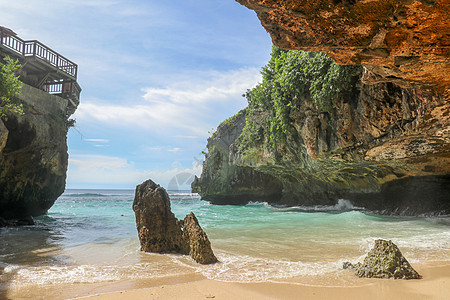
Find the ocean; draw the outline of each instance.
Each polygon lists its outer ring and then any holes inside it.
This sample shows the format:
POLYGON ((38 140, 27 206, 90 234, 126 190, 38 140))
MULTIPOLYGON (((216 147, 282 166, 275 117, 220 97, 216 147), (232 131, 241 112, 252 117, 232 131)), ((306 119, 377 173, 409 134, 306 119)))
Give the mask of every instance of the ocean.
POLYGON ((197 274, 216 280, 236 282, 259 282, 263 281, 308 283, 313 278, 324 277, 343 278, 342 262, 347 261, 361 261, 376 239, 389 239, 396 243, 413 266, 419 264, 437 264, 450 261, 450 217, 405 217, 379 216, 352 205, 349 201, 341 200, 334 206, 296 207, 276 207, 263 203, 250 203, 244 206, 212 205, 187 191, 169 191, 173 213, 180 219, 190 212, 194 212, 210 240, 214 251, 220 263, 207 266, 198 265, 187 256, 173 254, 161 255, 140 252, 132 204, 134 197, 134 190, 66 190, 46 215, 36 218, 37 225, 13 228, 0 228, 0 291, 15 290, 19 291, 34 290, 51 285, 111 283, 125 281, 160 279, 191 274, 197 274))

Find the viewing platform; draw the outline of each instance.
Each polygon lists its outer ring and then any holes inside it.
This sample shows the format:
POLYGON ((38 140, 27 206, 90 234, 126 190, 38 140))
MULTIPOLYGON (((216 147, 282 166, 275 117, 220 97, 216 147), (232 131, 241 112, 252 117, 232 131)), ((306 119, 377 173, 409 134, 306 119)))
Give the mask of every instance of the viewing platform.
POLYGON ((20 74, 20 80, 29 85, 69 100, 74 107, 78 106, 80 98, 81 89, 77 82, 77 76, 78 66, 73 62, 36 40, 25 41, 17 36, 12 30, 0 26, 0 59, 3 61, 4 56, 9 56, 16 61, 17 58, 21 65, 20 74))

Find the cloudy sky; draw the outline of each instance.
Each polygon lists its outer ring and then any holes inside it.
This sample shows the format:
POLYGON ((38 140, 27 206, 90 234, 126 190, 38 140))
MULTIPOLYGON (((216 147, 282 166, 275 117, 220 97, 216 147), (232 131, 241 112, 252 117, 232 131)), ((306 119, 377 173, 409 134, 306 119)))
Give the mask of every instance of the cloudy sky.
MULTIPOLYGON (((70 155, 67 188, 132 188, 149 177, 165 187, 179 173, 199 175, 207 138, 220 122, 246 106, 246 101, 241 95, 260 80, 259 70, 269 59, 271 41, 254 13, 232 0, 13 0, 0 0, 0 25, 11 28, 23 39, 36 39, 70 59, 79 65, 78 80, 82 88, 81 103, 75 115, 76 127, 69 130, 68 141, 70 155)), ((185 188, 184 177, 178 176, 180 188, 185 188)))

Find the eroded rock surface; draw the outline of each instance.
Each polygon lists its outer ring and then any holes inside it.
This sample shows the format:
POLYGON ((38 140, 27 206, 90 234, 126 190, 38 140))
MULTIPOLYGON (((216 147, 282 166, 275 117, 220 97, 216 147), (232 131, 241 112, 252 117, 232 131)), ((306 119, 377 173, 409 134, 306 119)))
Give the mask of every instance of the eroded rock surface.
POLYGON ((214 263, 218 261, 213 252, 211 248, 210 242, 206 234, 199 224, 197 219, 192 212, 187 215, 183 221, 183 233, 184 239, 189 241, 189 245, 190 249, 189 253, 192 258, 197 262, 203 264, 210 264, 214 263))
POLYGON ((69 105, 67 100, 24 84, 20 96, 14 101, 23 104, 24 116, 11 113, 0 124, 0 217, 8 220, 15 219, 28 219, 32 216, 36 216, 44 214, 64 191, 68 160, 66 137, 68 126, 67 120, 73 110, 69 111, 69 105))
POLYGON ((142 251, 160 253, 177 253, 189 255, 197 262, 203 264, 209 264, 217 262, 217 258, 214 255, 209 241, 206 234, 200 226, 196 217, 192 212, 182 221, 178 221, 171 211, 170 200, 166 190, 155 183, 151 180, 148 180, 136 187, 135 198, 133 204, 133 209, 135 213, 137 229, 142 251))
POLYGON ((450 42, 450 19, 448 15, 450 4, 449 0, 381 0, 363 1, 321 0, 313 1, 291 0, 238 0, 236 1, 255 11, 264 27, 271 35, 274 44, 282 48, 325 52, 341 64, 362 64, 373 73, 364 77, 365 83, 373 83, 391 81, 406 87, 417 85, 425 87, 430 85, 436 87, 439 92, 449 95, 450 77, 449 50, 450 42))
MULTIPOLYGON (((209 152, 204 163, 201 177, 192 182, 192 190, 214 204, 245 204, 249 201, 265 201, 269 203, 294 206, 323 205, 335 205, 339 199, 349 199, 355 206, 364 207, 380 214, 413 215, 445 215, 450 213, 450 108, 442 98, 431 93, 411 88, 403 88, 393 83, 363 84, 359 82, 347 95, 334 99, 335 115, 320 111, 309 98, 305 98, 295 113, 290 115, 292 130, 284 145, 279 144, 276 150, 263 146, 266 136, 260 136, 258 144, 250 157, 244 158, 239 148, 239 138, 245 123, 245 112, 241 112, 233 119, 219 126, 216 134, 207 140, 209 152)), ((262 122, 269 112, 262 111, 260 115, 252 116, 254 123, 262 122)))
POLYGON ((208 145, 209 153, 206 160, 204 161, 202 174, 200 178, 195 177, 192 187, 192 191, 200 194, 204 199, 216 204, 245 204, 251 201, 264 201, 273 202, 278 200, 281 196, 283 186, 281 181, 272 175, 258 171, 250 166, 245 166, 238 163, 239 158, 236 140, 240 135, 245 124, 245 111, 241 111, 233 118, 228 122, 219 126, 215 135, 208 139, 208 145))
POLYGON ((344 263, 344 269, 351 269, 355 271, 355 275, 359 277, 374 278, 414 279, 419 279, 423 277, 416 272, 402 254, 398 247, 391 241, 381 240, 375 240, 374 248, 370 250, 365 258, 363 263, 352 264, 348 262, 344 263))
POLYGON ((149 179, 136 187, 135 198, 133 204, 133 209, 135 213, 137 229, 142 251, 149 252, 163 253, 174 252, 184 254, 189 254, 189 250, 188 245, 183 237, 183 233, 177 219, 171 211, 169 196, 164 189, 149 179))

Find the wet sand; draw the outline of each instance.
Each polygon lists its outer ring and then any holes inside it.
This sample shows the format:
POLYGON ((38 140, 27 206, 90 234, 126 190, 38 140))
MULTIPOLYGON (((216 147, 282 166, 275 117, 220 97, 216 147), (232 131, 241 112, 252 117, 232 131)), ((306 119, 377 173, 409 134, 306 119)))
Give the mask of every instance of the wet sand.
POLYGON ((315 276, 292 278, 277 282, 244 283, 226 282, 208 279, 198 273, 143 280, 129 280, 87 284, 69 284, 28 286, 27 288, 9 289, 6 294, 0 295, 1 299, 76 299, 80 298, 92 300, 121 299, 259 299, 366 299, 399 299, 406 299, 410 300, 421 299, 449 299, 450 291, 450 262, 443 264, 435 263, 431 265, 415 265, 415 269, 424 277, 420 280, 368 279, 357 278, 349 271, 342 271, 330 276, 315 276))
POLYGON ((343 299, 378 299, 406 299, 410 300, 419 299, 449 299, 450 291, 450 265, 439 267, 418 267, 417 269, 423 276, 422 280, 364 279, 354 279, 345 286, 318 286, 289 283, 276 283, 272 282, 258 283, 230 283, 206 279, 182 284, 166 285, 143 289, 125 291, 94 296, 88 298, 92 300, 119 299, 332 299, 336 300, 343 299))

